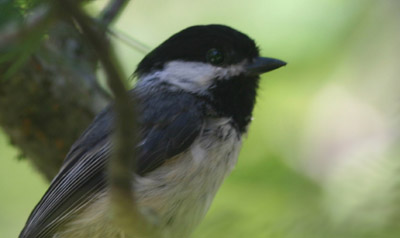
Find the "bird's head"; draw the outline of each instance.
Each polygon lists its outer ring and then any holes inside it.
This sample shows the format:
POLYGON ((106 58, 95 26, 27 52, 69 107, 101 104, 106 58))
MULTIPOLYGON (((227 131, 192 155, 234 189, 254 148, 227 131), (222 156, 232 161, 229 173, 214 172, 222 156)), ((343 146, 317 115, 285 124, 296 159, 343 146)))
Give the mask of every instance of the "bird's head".
POLYGON ((140 86, 150 85, 154 86, 160 83, 171 85, 174 90, 180 90, 202 96, 208 97, 220 114, 236 118, 240 124, 248 124, 254 104, 260 74, 273 70, 287 64, 278 59, 260 57, 258 48, 253 40, 246 35, 232 28, 222 25, 201 25, 187 28, 173 35, 147 55, 139 64, 135 73, 138 77, 140 86))

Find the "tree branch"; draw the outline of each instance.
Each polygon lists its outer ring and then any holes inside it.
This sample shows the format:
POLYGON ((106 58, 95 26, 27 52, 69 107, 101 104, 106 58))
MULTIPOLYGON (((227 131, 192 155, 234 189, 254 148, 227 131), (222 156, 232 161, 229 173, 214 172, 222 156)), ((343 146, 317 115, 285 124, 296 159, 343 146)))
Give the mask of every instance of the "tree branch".
POLYGON ((110 183, 111 209, 112 208, 114 222, 130 237, 135 237, 138 235, 141 237, 156 237, 154 229, 155 227, 149 224, 147 218, 143 216, 136 205, 134 197, 132 180, 133 176, 136 154, 137 134, 137 124, 135 114, 135 104, 132 98, 129 98, 123 82, 124 77, 121 72, 120 67, 109 42, 105 36, 105 32, 100 30, 96 22, 89 17, 75 4, 70 1, 59 0, 59 5, 69 13, 75 20, 80 27, 98 56, 107 76, 107 82, 115 97, 115 101, 114 108, 116 116, 115 121, 114 151, 110 164, 110 175, 109 179, 110 183))
POLYGON ((49 180, 56 175, 69 148, 98 113, 109 103, 111 98, 98 84, 96 79, 97 65, 97 58, 84 40, 70 19, 58 20, 52 7, 48 5, 42 5, 28 14, 30 17, 23 24, 11 23, 2 29, 0 33, 1 50, 14 56, 6 59, 2 53, 1 57, 0 70, 0 125, 9 138, 12 144, 19 148, 22 156, 28 158, 37 170, 49 180), (5 74, 9 72, 10 66, 15 65, 15 60, 23 63, 5 80, 5 74), (33 51, 27 44, 31 44, 33 38, 41 39, 41 43, 34 46, 39 48, 33 51), (25 60, 20 61, 20 54, 24 54, 25 60), (45 32, 47 34, 46 38, 42 37, 45 32))

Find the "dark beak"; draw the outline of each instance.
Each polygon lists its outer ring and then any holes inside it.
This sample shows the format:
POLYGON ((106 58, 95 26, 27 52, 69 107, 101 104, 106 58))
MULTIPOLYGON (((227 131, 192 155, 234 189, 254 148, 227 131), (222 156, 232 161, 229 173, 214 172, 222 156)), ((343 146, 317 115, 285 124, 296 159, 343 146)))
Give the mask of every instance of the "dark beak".
POLYGON ((264 57, 256 57, 254 61, 250 62, 246 67, 248 74, 253 75, 257 75, 265 73, 281 67, 286 65, 286 62, 277 59, 264 57))

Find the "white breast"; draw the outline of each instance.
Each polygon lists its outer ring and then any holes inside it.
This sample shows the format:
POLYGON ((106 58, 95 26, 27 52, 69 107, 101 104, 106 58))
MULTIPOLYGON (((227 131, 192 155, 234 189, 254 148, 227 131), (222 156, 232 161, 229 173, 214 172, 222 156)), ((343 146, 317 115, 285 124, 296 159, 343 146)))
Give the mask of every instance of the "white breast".
POLYGON ((209 119, 206 124, 200 137, 195 141, 187 152, 176 157, 160 168, 154 171, 147 176, 137 178, 137 182, 136 190, 138 197, 138 201, 141 206, 150 208, 158 214, 161 223, 172 238, 187 237, 199 223, 206 213, 218 189, 226 176, 233 168, 236 163, 241 144, 240 136, 230 123, 230 119, 223 119, 209 119))

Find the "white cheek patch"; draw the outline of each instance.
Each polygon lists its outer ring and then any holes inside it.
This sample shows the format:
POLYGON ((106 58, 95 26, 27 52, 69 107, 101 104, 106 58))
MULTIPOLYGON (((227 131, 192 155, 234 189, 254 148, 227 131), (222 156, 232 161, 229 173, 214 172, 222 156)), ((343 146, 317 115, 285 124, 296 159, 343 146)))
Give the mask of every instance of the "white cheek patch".
POLYGON ((163 70, 155 72, 145 76, 142 80, 146 82, 146 79, 152 79, 156 78, 160 81, 168 82, 170 84, 187 91, 201 93, 208 89, 212 84, 214 79, 218 79, 223 80, 240 74, 245 71, 246 60, 238 64, 227 67, 219 67, 211 65, 206 63, 196 62, 174 61, 168 63, 164 66, 163 70))

